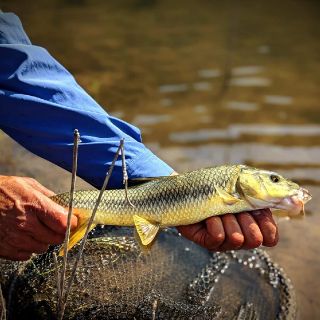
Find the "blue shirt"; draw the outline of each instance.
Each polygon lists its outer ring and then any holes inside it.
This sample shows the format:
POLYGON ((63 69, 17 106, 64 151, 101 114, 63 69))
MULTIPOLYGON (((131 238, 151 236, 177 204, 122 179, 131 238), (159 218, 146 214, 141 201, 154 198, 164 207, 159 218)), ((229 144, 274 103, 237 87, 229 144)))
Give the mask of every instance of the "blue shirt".
MULTIPOLYGON (((32 152, 70 171, 72 167, 73 134, 75 127, 80 131, 82 141, 79 147, 78 175, 88 182, 97 187, 102 185, 107 170, 113 159, 121 138, 125 138, 125 150, 127 167, 129 178, 160 176, 172 174, 173 169, 153 154, 142 142, 139 129, 121 120, 111 116, 80 87, 70 73, 43 48, 33 45, 24 31, 19 19, 14 13, 0 13, 0 128, 16 141, 32 152)), ((108 186, 114 188, 122 187, 122 171, 120 156, 108 186)))

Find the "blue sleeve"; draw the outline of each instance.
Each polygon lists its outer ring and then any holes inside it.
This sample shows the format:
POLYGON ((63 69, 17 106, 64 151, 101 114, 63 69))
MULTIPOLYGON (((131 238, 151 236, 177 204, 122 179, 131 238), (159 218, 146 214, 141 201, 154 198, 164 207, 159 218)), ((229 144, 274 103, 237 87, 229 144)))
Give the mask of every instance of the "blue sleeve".
MULTIPOLYGON (((121 138, 125 138, 125 146, 126 160, 129 178, 146 177, 168 175, 174 170, 158 158, 142 143, 140 132, 137 128, 121 120, 109 115, 78 85, 72 75, 49 54, 45 49, 31 44, 23 29, 18 17, 11 13, 0 13, 0 128, 15 140, 32 152, 70 171, 72 164, 73 132, 76 127, 81 135, 81 143, 79 147, 78 175, 88 182, 97 187, 101 186, 105 177, 106 171, 112 160, 118 147, 121 138)), ((108 187, 118 188, 122 187, 122 177, 121 160, 118 159, 108 187)))

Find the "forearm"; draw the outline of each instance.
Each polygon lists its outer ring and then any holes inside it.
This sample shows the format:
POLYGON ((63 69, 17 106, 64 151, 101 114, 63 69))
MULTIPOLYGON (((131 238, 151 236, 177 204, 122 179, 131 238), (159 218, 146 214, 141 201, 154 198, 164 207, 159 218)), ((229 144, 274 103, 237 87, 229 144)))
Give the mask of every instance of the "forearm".
MULTIPOLYGON (((107 168, 113 158, 121 138, 125 138, 125 147, 128 171, 129 177, 157 176, 170 174, 173 170, 143 145, 139 130, 130 124, 110 116, 79 86, 69 72, 52 57, 45 49, 32 45, 23 30, 19 21, 14 15, 0 14, 0 32, 0 101, 0 128, 22 145, 34 153, 70 171, 71 169, 73 132, 76 127, 80 132, 82 141, 79 148, 79 154, 78 175, 90 183, 98 187, 102 184, 107 168)), ((122 183, 121 161, 118 160, 110 182, 111 187, 121 187, 122 183)))

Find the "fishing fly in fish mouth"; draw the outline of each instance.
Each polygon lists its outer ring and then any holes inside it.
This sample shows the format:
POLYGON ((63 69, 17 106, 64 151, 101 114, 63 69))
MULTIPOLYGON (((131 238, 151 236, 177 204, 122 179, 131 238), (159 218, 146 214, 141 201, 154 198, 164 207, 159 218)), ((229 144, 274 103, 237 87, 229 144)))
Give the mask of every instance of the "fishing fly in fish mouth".
MULTIPOLYGON (((288 217, 304 216, 304 204, 310 200, 311 196, 306 189, 274 172, 258 169, 243 165, 228 165, 197 170, 174 176, 155 178, 141 185, 129 188, 127 194, 120 190, 109 190, 105 191, 94 220, 92 224, 91 229, 100 224, 123 226, 135 226, 139 240, 143 246, 148 246, 153 242, 160 229, 166 227, 187 225, 199 222, 209 217, 267 208, 285 211, 288 217)), ((72 248, 84 236, 92 210, 98 196, 98 191, 90 190, 86 191, 77 191, 74 196, 74 213, 78 218, 78 228, 72 232, 68 249, 72 248)), ((52 197, 54 201, 66 208, 69 203, 69 192, 52 197)), ((61 248, 60 255, 65 254, 61 248)))

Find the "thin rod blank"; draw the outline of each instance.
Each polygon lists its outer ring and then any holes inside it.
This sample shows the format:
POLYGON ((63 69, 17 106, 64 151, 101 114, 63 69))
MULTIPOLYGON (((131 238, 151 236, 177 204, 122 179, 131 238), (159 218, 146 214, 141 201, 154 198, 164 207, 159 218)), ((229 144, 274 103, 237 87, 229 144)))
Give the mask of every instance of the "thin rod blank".
POLYGON ((65 236, 64 247, 64 252, 63 265, 61 273, 60 282, 60 290, 58 308, 58 319, 62 319, 64 314, 65 306, 65 302, 64 291, 66 271, 68 254, 68 247, 70 235, 71 224, 71 220, 73 208, 73 204, 74 194, 76 179, 77 170, 78 156, 78 145, 80 141, 80 136, 79 132, 76 128, 74 131, 73 155, 72 170, 72 175, 70 193, 69 205, 67 221, 67 228, 65 236))
POLYGON ((7 319, 6 314, 6 305, 2 290, 1 285, 0 286, 0 306, 2 307, 1 310, 0 318, 1 320, 5 320, 7 319))
POLYGON ((73 283, 76 271, 83 252, 84 248, 88 235, 90 231, 90 228, 93 222, 104 192, 106 188, 113 170, 115 165, 115 163, 119 155, 124 143, 124 139, 120 139, 120 144, 113 160, 108 171, 102 187, 96 202, 86 229, 86 231, 81 243, 79 251, 74 265, 72 271, 64 297, 64 303, 66 303, 71 287, 73 283))

